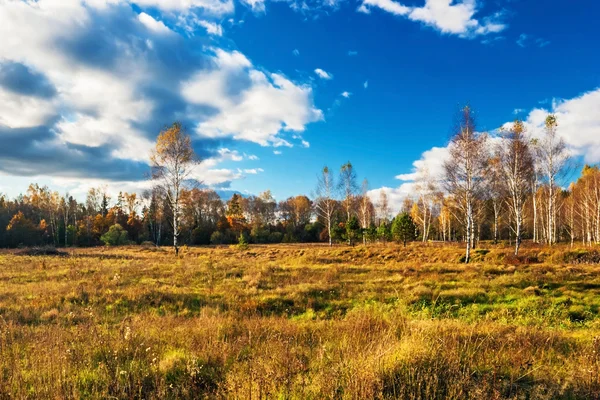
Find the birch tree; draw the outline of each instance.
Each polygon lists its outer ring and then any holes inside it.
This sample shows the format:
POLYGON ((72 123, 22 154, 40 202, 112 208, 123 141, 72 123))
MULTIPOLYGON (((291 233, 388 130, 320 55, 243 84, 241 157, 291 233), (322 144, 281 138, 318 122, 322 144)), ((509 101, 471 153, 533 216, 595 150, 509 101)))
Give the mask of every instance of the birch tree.
POLYGON ((315 213, 324 221, 328 234, 329 246, 332 246, 332 222, 336 207, 336 201, 334 197, 335 187, 334 179, 330 169, 326 165, 321 172, 321 174, 318 178, 317 185, 315 192, 316 199, 315 200, 315 213))
POLYGON ((185 188, 186 180, 190 178, 195 166, 200 162, 192 147, 190 136, 185 133, 180 123, 177 122, 172 125, 161 132, 157 139, 156 146, 152 153, 150 158, 152 163, 152 178, 166 197, 169 207, 172 212, 173 246, 177 256, 179 251, 178 239, 179 235, 180 207, 180 202, 182 191, 185 188))
MULTIPOLYGON (((361 188, 361 193, 360 204, 359 208, 361 228, 364 230, 368 229, 371 222, 372 211, 374 207, 368 195, 368 189, 369 185, 367 179, 364 179, 361 188)), ((366 244, 367 238, 363 233, 363 244, 367 245, 366 244)))
POLYGON ((557 207, 557 181, 562 175, 569 159, 569 153, 564 141, 558 134, 558 123, 555 115, 550 114, 546 117, 544 134, 538 143, 537 149, 540 168, 544 176, 547 185, 546 212, 545 218, 546 240, 549 245, 556 243, 556 231, 557 227, 556 223, 557 207))
POLYGON ((384 189, 380 189, 379 201, 377 205, 379 221, 380 226, 382 222, 387 223, 389 219, 390 213, 391 213, 389 205, 388 197, 384 189))
POLYGON ((446 190, 453 196, 465 227, 466 253, 464 262, 469 263, 471 250, 474 243, 475 232, 474 219, 474 209, 477 200, 481 197, 485 182, 484 180, 488 167, 487 134, 477 134, 473 113, 470 107, 466 106, 460 110, 454 129, 454 135, 448 147, 449 153, 449 158, 444 164, 446 190))
POLYGON ((507 205, 512 218, 511 219, 512 223, 511 228, 515 235, 515 255, 518 255, 522 239, 522 233, 524 217, 524 209, 527 198, 531 192, 531 183, 534 172, 534 164, 531 150, 528 142, 525 136, 525 128, 522 121, 517 120, 510 129, 504 131, 503 139, 497 147, 496 151, 496 155, 502 175, 502 180, 506 189, 507 197, 507 205))
POLYGON ((429 239, 435 206, 436 202, 437 192, 436 184, 430 175, 427 168, 421 168, 417 173, 416 178, 415 191, 417 195, 417 201, 413 206, 411 213, 413 220, 422 228, 422 242, 426 242, 429 239))
POLYGON ((356 172, 352 164, 349 161, 340 167, 340 175, 338 183, 338 187, 342 195, 342 202, 346 216, 346 222, 349 221, 351 216, 355 198, 358 189, 356 172))

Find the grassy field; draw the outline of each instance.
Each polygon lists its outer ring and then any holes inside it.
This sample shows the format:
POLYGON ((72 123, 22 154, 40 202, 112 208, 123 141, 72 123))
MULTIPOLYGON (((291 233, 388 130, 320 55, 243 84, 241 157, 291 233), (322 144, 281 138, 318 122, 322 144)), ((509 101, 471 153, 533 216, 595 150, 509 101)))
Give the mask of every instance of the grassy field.
POLYGON ((333 247, 289 245, 184 249, 178 260, 170 249, 142 247, 71 250, 68 256, 29 255, 24 251, 0 252, 0 398, 129 398, 356 399, 385 398, 416 399, 510 399, 600 398, 600 254, 590 250, 524 248, 522 258, 510 256, 510 249, 491 246, 489 250, 477 250, 472 264, 460 264, 463 249, 453 246, 414 246, 333 247))

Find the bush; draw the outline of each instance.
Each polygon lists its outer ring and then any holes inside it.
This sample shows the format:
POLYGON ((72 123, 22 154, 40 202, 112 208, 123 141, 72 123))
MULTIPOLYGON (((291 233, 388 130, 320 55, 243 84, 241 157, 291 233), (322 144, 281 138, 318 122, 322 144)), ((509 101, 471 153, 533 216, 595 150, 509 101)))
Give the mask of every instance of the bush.
POLYGON ((221 232, 220 231, 216 231, 212 233, 210 239, 211 244, 217 245, 220 244, 224 244, 226 241, 225 235, 221 232))
POLYGON ((273 232, 269 234, 269 240, 268 238, 269 243, 281 243, 283 239, 283 234, 280 232, 273 232))
POLYGON ((128 235, 127 233, 120 224, 115 224, 110 227, 108 232, 107 232, 101 236, 100 240, 106 244, 104 245, 113 246, 124 245, 128 243, 128 235))
POLYGON ((253 243, 261 244, 265 244, 269 242, 269 237, 270 233, 268 229, 267 228, 253 227, 250 234, 251 239, 253 243))
POLYGON ((239 237, 238 246, 240 249, 244 250, 248 248, 248 239, 246 234, 244 233, 246 232, 242 232, 239 237))

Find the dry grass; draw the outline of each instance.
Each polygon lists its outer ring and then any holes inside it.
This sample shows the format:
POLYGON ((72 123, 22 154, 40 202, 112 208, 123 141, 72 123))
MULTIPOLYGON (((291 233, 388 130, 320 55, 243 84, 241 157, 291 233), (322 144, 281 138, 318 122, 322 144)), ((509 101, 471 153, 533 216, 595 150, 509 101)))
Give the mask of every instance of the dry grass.
POLYGON ((594 251, 527 247, 520 258, 510 257, 510 250, 491 246, 490 251, 476 251, 473 264, 461 264, 462 249, 453 246, 365 247, 335 247, 282 245, 221 248, 185 248, 177 260, 168 248, 77 249, 67 257, 10 252, 0 252, 0 398, 207 398, 356 399, 379 398, 422 399, 510 399, 600 398, 600 269, 594 251))

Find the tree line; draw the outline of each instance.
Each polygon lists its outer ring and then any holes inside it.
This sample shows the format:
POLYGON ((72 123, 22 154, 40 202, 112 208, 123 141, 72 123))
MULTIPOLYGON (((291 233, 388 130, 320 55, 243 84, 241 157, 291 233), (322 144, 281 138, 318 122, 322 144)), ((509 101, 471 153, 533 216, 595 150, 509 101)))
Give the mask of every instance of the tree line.
POLYGON ((354 166, 349 162, 336 169, 325 167, 320 171, 312 196, 300 195, 277 202, 268 190, 254 197, 235 194, 225 202, 214 190, 196 187, 192 178, 195 166, 200 162, 193 150, 191 140, 178 122, 160 132, 151 156, 153 189, 140 194, 122 193, 112 200, 104 187, 90 189, 84 203, 32 183, 24 195, 12 200, 0 196, 0 233, 0 247, 11 247, 50 244, 57 246, 91 246, 103 244, 150 243, 158 245, 173 245, 177 251, 181 245, 296 242, 359 243, 425 241, 451 241, 465 243, 467 263, 473 250, 481 240, 504 241, 513 246, 516 255, 524 238, 551 246, 559 241, 589 245, 600 243, 600 171, 598 166, 584 166, 579 178, 567 187, 561 186, 572 169, 570 152, 560 136, 557 116, 547 115, 544 132, 533 139, 529 137, 524 121, 517 120, 490 134, 478 131, 473 110, 466 106, 457 113, 442 176, 433 176, 425 167, 415 172, 414 195, 406 199, 397 215, 392 215, 387 195, 383 190, 376 196, 370 195, 366 178, 360 184, 354 166))

